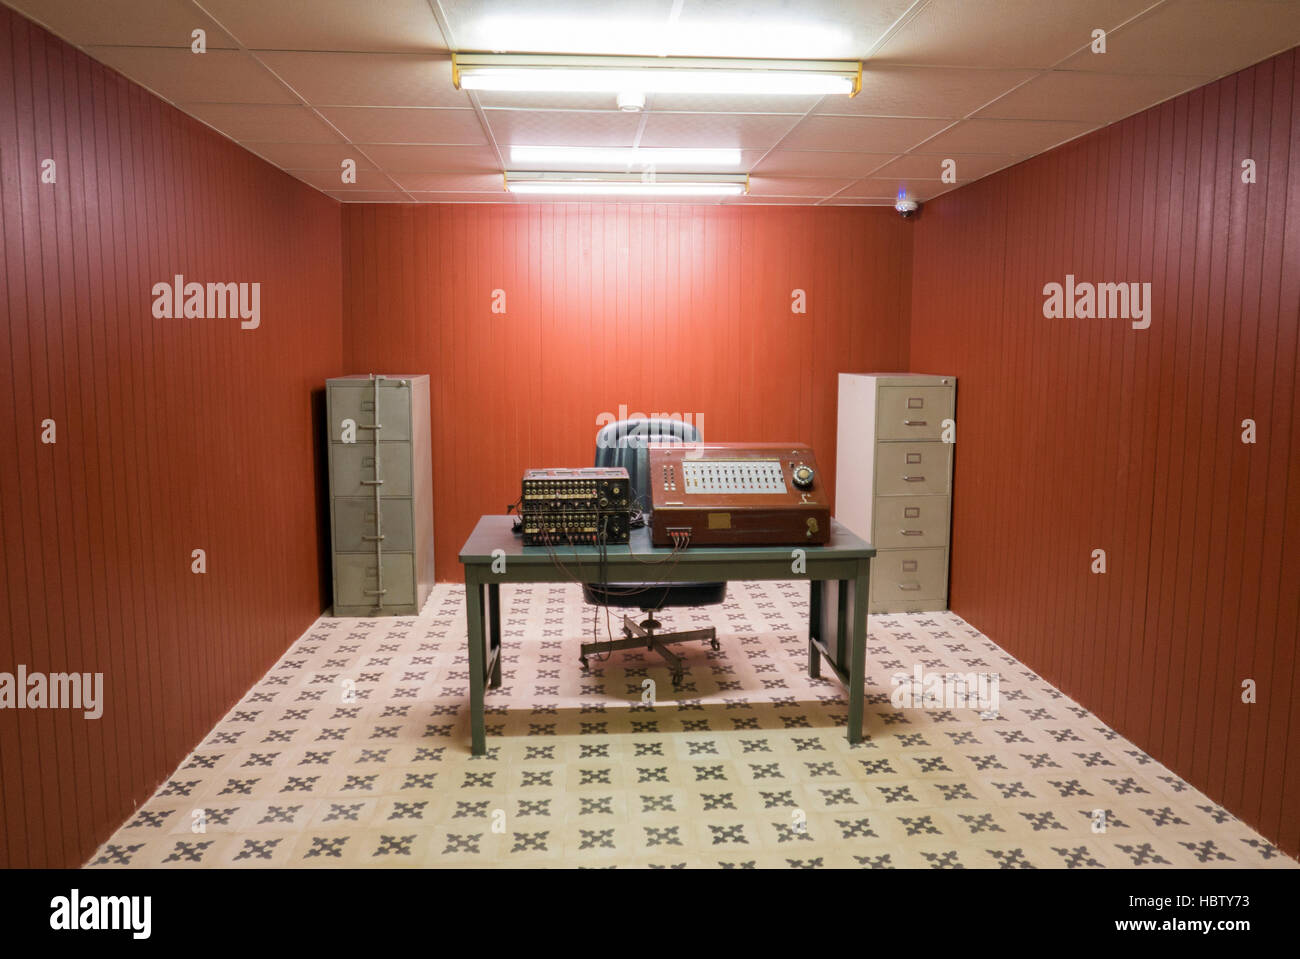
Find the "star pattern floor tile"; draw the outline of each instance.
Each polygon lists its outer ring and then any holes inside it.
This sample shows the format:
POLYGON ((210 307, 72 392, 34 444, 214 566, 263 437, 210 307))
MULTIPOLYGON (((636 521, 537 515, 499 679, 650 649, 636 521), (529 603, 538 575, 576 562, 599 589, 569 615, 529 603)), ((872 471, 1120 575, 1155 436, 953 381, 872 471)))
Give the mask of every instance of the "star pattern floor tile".
MULTIPOLYGON (((90 867, 380 867, 917 868, 1294 867, 1298 864, 950 612, 870 617, 866 741, 850 747, 844 731, 848 703, 838 681, 807 676, 807 583, 732 583, 725 606, 663 613, 666 629, 716 625, 721 645, 684 644, 688 673, 679 691, 653 652, 627 651, 594 658, 587 673, 577 664, 578 644, 593 633, 593 610, 573 585, 502 586, 503 687, 488 694, 488 756, 470 756, 464 587, 439 584, 418 618, 319 619, 89 861, 90 867), (1000 699, 996 717, 968 709, 896 708, 890 701, 891 675, 920 665, 928 672, 998 672, 1000 699)), ((606 634, 603 610, 594 617, 598 637, 606 634)))

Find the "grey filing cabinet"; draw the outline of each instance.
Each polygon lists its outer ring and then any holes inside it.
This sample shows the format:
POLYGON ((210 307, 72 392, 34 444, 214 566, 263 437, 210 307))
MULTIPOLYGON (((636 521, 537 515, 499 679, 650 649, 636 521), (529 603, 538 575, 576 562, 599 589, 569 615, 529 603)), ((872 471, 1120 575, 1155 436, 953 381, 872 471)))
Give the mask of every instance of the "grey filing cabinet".
POLYGON ((335 617, 418 614, 434 583, 431 437, 428 375, 370 375, 343 376, 327 380, 330 499, 335 617))
POLYGON ((839 387, 835 502, 837 519, 878 548, 871 567, 870 613, 936 610, 947 608, 951 509, 953 444, 943 440, 944 421, 954 419, 956 382, 955 377, 900 373, 862 374, 841 373, 839 387))

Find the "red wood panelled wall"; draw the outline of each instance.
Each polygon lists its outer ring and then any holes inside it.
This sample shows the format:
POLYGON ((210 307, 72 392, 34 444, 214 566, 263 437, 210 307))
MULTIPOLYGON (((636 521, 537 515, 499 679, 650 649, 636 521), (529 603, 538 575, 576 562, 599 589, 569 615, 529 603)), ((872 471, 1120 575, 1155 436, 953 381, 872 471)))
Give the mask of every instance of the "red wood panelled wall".
POLYGON ((1293 50, 941 198, 924 210, 915 240, 911 328, 911 369, 960 377, 951 588, 952 608, 1117 729, 1292 854, 1300 852, 1300 700, 1294 694, 1300 583, 1300 413, 1297 409, 1297 333, 1300 291, 1300 61, 1293 50), (1150 329, 1134 331, 1125 320, 1043 318, 1044 283, 1063 283, 1068 272, 1081 281, 1150 281, 1154 305, 1150 329), (1256 445, 1240 441, 1246 417, 1259 425, 1256 445), (1091 573, 1093 549, 1106 550, 1107 573, 1091 573), (1244 679, 1258 684, 1258 703, 1241 703, 1244 679), (1258 182, 1242 183, 1242 160, 1255 160, 1258 182))
POLYGON ((1300 846, 1300 738, 1300 702, 1292 694, 1300 603, 1300 426, 1296 344, 1300 299, 1300 70, 1294 50, 939 199, 909 224, 889 210, 622 204, 338 206, 0 7, 0 446, 10 457, 0 475, 0 670, 104 672, 104 718, 53 710, 0 712, 0 866, 77 865, 133 810, 329 601, 319 396, 324 378, 343 371, 432 373, 438 578, 460 579, 456 554, 475 517, 514 500, 524 467, 589 463, 599 414, 627 411, 700 415, 708 439, 803 440, 816 446, 826 481, 834 479, 837 373, 902 368, 960 376, 952 570, 953 608, 1141 746, 1294 854, 1300 846), (1152 328, 1135 332, 1125 320, 1045 320, 1042 287, 1072 274, 1082 281, 1150 281, 1154 300, 1152 328), (154 319, 151 286, 179 274, 198 282, 261 282, 261 329, 241 332, 237 320, 154 319), (207 550, 208 572, 190 573, 192 549, 207 550), (1258 703, 1240 703, 1242 679, 1258 683, 1258 703), (1242 419, 1257 421, 1258 443, 1240 442, 1242 419), (57 444, 40 443, 43 419, 57 422, 57 444), (39 182, 43 159, 56 160, 56 183, 39 182), (1092 550, 1106 550, 1107 573, 1092 574, 1092 550), (1245 158, 1256 161, 1258 183, 1240 182, 1245 158))
POLYGON ((4 227, 0 269, 0 518, 4 563, 0 571, 0 670, 103 672, 105 706, 98 721, 67 710, 4 710, 0 715, 0 866, 78 866, 164 778, 329 601, 325 586, 313 392, 341 368, 339 207, 13 13, 0 7, 0 201, 4 227), (153 319, 151 286, 178 274, 197 281, 261 282, 261 328, 241 332, 238 320, 153 319), (206 549, 207 574, 191 574, 191 549, 206 549), (57 443, 40 443, 41 421, 56 420, 57 443), (40 161, 55 159, 56 183, 40 183, 40 161))
POLYGON ((628 411, 700 414, 706 440, 798 440, 814 445, 826 482, 833 482, 838 372, 906 368, 912 227, 889 209, 747 208, 684 205, 567 203, 524 205, 357 205, 344 208, 344 356, 349 372, 430 372, 432 378, 436 561, 439 580, 460 580, 458 552, 479 514, 502 511, 519 496, 519 476, 527 467, 585 465, 592 461, 598 414, 628 411), (795 290, 803 290, 807 313, 792 313, 795 290), (493 313, 494 290, 504 295, 505 313, 493 313))

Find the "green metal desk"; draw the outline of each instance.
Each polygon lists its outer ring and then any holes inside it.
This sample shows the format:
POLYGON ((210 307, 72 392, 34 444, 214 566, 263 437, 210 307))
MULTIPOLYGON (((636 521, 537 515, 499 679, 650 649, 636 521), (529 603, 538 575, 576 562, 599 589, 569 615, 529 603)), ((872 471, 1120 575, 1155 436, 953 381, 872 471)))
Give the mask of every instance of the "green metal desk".
MULTIPOLYGON (((648 528, 632 530, 629 545, 608 547, 603 576, 612 583, 699 582, 781 580, 810 580, 809 675, 817 678, 823 658, 848 690, 848 740, 855 743, 861 740, 864 707, 865 661, 870 560, 877 550, 833 519, 831 537, 826 546, 788 547, 688 547, 670 561, 671 549, 651 546, 648 528)), ((501 685, 501 626, 499 586, 504 583, 600 582, 595 546, 558 547, 555 551, 566 569, 558 569, 545 547, 526 547, 512 530, 513 516, 483 515, 459 554, 465 577, 473 755, 486 753, 484 706, 486 690, 501 685)))

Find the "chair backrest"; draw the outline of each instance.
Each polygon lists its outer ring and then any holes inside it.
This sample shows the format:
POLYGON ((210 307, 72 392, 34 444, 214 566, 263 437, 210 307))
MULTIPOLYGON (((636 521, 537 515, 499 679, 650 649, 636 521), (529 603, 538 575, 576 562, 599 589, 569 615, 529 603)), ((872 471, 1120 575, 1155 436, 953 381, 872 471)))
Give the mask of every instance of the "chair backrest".
POLYGON ((702 439, 699 429, 693 424, 679 419, 641 418, 614 422, 602 428, 597 434, 595 462, 596 467, 625 467, 628 472, 632 501, 646 511, 650 510, 650 499, 648 493, 648 442, 697 443, 702 439))

